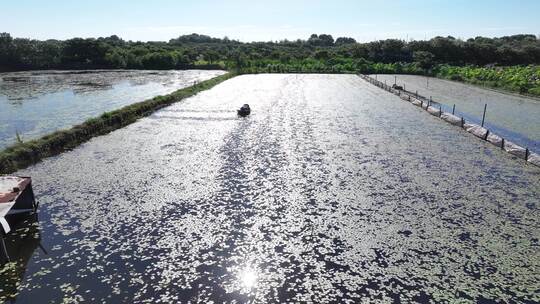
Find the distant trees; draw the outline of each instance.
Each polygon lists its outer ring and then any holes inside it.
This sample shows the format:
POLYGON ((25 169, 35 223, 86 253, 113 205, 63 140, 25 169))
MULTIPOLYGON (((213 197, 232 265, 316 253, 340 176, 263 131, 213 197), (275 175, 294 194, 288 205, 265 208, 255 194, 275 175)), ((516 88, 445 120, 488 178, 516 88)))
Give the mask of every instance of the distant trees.
POLYGON ((12 61, 14 56, 13 51, 14 53, 13 39, 10 35, 9 33, 0 33, 0 65, 9 65, 12 61))
POLYGON ((422 68, 425 70, 429 70, 433 67, 434 63, 434 57, 435 57, 432 53, 425 51, 417 51, 413 53, 414 62, 417 62, 420 66, 422 68))
POLYGON ((212 64, 220 59, 220 55, 217 51, 213 50, 207 50, 207 51, 203 53, 203 55, 204 59, 208 61, 211 65, 212 64))
MULTIPOLYGON (((340 37, 335 40, 330 34, 313 34, 306 40, 244 43, 226 38, 221 39, 195 33, 178 37, 167 42, 141 42, 125 41, 116 35, 94 39, 75 38, 63 41, 53 40, 43 41, 11 37, 9 33, 0 33, 0 70, 93 68, 164 69, 188 68, 197 65, 205 65, 226 64, 230 66, 261 66, 292 65, 296 66, 309 65, 322 71, 322 65, 352 69, 363 69, 370 64, 374 66, 378 63, 391 64, 393 70, 398 70, 410 64, 427 71, 440 64, 463 65, 517 65, 540 64, 540 41, 535 35, 518 35, 495 38, 477 37, 466 40, 439 36, 428 40, 412 41, 408 42, 396 39, 390 39, 360 43, 349 37, 340 37)), ((384 69, 388 70, 390 65, 385 65, 384 69)))
POLYGON ((330 55, 328 51, 326 50, 317 50, 314 55, 313 57, 316 59, 322 60, 326 60, 330 58, 330 55))
POLYGON ((355 44, 356 42, 357 41, 353 38, 347 37, 340 37, 336 39, 335 44, 337 46, 347 44, 355 44))
POLYGON ((210 36, 193 33, 194 34, 184 35, 174 39, 169 40, 169 44, 176 45, 180 45, 186 43, 220 43, 224 42, 221 39, 215 38, 210 37, 210 36))
POLYGON ((173 67, 177 67, 178 62, 179 54, 175 52, 166 52, 160 51, 162 52, 154 52, 147 54, 143 56, 141 61, 142 65, 146 68, 153 69, 165 69, 173 67))
POLYGON ((91 38, 89 39, 75 38, 66 41, 63 47, 62 58, 62 62, 67 66, 79 67, 88 66, 103 66, 106 64, 105 57, 111 46, 106 43, 91 38))
POLYGON ((315 46, 333 46, 334 44, 334 40, 332 36, 331 35, 323 34, 318 35, 316 34, 312 34, 308 40, 308 44, 315 46))

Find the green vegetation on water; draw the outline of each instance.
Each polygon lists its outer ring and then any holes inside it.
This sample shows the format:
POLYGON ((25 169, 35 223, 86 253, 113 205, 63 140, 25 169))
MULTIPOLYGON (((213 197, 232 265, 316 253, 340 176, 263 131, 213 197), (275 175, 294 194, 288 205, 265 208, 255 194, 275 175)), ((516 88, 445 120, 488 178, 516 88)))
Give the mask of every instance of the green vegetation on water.
POLYGON ((142 117, 147 116, 159 109, 208 89, 222 82, 235 76, 235 73, 228 73, 199 83, 193 86, 178 90, 170 94, 162 96, 158 96, 148 100, 126 106, 120 109, 105 113, 98 117, 90 119, 67 130, 58 131, 38 139, 25 142, 21 141, 10 147, 0 152, 0 174, 8 174, 38 162, 44 158, 56 155, 68 150, 72 149, 81 144, 96 136, 103 135, 132 123, 142 117))

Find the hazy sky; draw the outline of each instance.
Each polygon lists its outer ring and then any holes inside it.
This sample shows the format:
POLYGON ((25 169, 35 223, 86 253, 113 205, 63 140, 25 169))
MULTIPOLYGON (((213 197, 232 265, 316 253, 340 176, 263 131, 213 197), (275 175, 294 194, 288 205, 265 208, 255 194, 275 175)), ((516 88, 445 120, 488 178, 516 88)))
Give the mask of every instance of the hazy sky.
POLYGON ((388 38, 423 39, 439 35, 466 38, 477 36, 500 36, 521 33, 540 35, 540 0, 369 0, 344 1, 291 0, 257 1, 237 0, 221 1, 201 0, 195 1, 151 0, 0 0, 0 32, 8 32, 17 37, 27 37, 36 39, 109 36, 115 34, 127 40, 168 40, 177 36, 194 32, 219 37, 225 36, 243 41, 262 41, 286 39, 308 38, 311 33, 328 33, 335 37, 348 36, 363 41, 388 38))

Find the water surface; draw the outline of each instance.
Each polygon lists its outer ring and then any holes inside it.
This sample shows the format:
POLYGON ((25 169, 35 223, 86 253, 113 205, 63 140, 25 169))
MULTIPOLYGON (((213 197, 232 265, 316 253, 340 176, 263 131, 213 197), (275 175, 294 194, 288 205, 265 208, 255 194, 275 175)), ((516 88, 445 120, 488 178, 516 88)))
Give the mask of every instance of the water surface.
POLYGON ((0 270, 4 284, 2 296, 20 303, 52 302, 125 303, 218 302, 257 303, 280 302, 348 302, 352 303, 431 302, 539 302, 540 282, 539 218, 540 170, 432 116, 353 75, 262 75, 242 75, 158 112, 127 127, 96 138, 78 148, 17 173, 32 176, 40 205, 39 221, 21 231, 19 237, 30 236, 17 263, 11 263, 0 270), (253 114, 243 119, 236 116, 235 109, 246 103, 250 103, 253 114))
POLYGON ((167 94, 184 87, 191 85, 195 82, 205 80, 223 74, 223 71, 205 71, 201 70, 171 71, 105 70, 91 70, 89 71, 41 71, 6 73, 0 73, 0 149, 14 143, 17 132, 23 140, 33 139, 60 129, 64 129, 83 122, 87 119, 132 103, 138 102, 159 95, 167 94))
POLYGON ((512 94, 507 94, 475 86, 452 81, 428 77, 412 75, 377 75, 378 80, 385 82, 390 85, 397 81, 397 85, 405 85, 405 89, 413 92, 418 91, 419 94, 427 97, 432 96, 433 100, 442 103, 445 111, 451 111, 454 104, 456 105, 456 113, 475 123, 480 124, 482 120, 484 105, 487 104, 487 108, 485 120, 485 125, 494 132, 506 138, 532 150, 540 153, 540 100, 512 94))

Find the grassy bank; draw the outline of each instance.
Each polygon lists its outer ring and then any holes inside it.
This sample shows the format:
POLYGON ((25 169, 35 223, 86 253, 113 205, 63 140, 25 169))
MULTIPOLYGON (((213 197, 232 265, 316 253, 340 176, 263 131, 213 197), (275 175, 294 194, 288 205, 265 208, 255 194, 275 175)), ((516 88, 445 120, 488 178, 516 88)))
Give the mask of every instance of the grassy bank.
POLYGON ((167 95, 157 97, 144 101, 126 106, 120 109, 105 113, 98 117, 90 119, 69 129, 55 132, 38 139, 13 145, 0 152, 0 174, 8 174, 20 169, 25 168, 40 161, 41 159, 59 154, 67 150, 70 150, 96 136, 103 135, 132 123, 138 119, 149 115, 157 110, 208 89, 220 83, 237 75, 236 73, 229 73, 204 81, 190 87, 184 88, 167 95))
POLYGON ((352 73, 373 74, 377 73, 382 74, 425 74, 424 70, 416 63, 374 63, 363 59, 341 58, 330 58, 320 59, 308 58, 299 60, 293 59, 285 61, 264 59, 258 60, 251 60, 235 63, 231 68, 239 68, 246 73, 352 73))
POLYGON ((487 87, 526 95, 530 95, 540 97, 540 66, 531 65, 527 66, 491 67, 486 67, 464 66, 463 67, 444 65, 440 65, 434 71, 435 76, 446 79, 468 83, 487 87))

